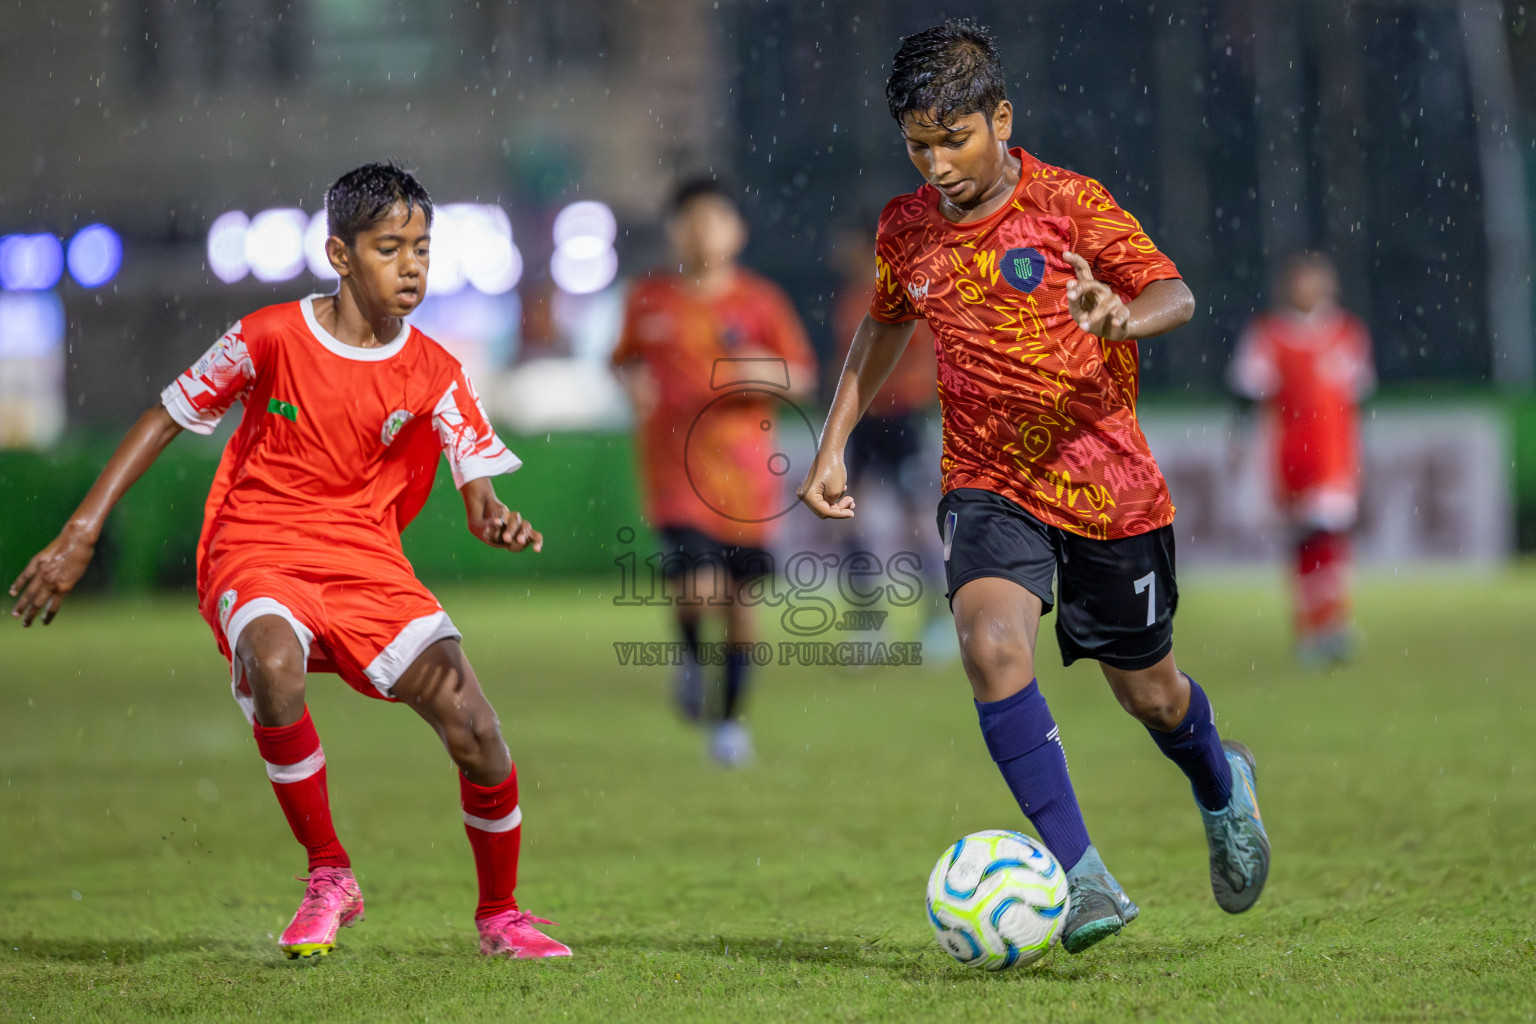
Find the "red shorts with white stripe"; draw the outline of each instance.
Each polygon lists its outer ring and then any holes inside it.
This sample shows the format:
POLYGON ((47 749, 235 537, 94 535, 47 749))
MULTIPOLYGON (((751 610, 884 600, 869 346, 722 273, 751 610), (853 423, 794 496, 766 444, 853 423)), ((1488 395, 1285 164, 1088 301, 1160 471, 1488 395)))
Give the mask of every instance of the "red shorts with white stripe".
POLYGON ((231 660, 231 689, 249 720, 254 716, 251 690, 233 653, 243 629, 259 616, 276 615, 288 621, 305 652, 309 672, 333 672, 359 692, 379 699, 394 700, 393 689, 399 678, 433 642, 461 636, 430 591, 416 578, 406 557, 382 535, 378 543, 342 544, 333 534, 333 544, 272 544, 270 526, 263 530, 263 541, 239 537, 237 527, 221 525, 214 534, 205 566, 200 612, 213 629, 221 651, 231 660))

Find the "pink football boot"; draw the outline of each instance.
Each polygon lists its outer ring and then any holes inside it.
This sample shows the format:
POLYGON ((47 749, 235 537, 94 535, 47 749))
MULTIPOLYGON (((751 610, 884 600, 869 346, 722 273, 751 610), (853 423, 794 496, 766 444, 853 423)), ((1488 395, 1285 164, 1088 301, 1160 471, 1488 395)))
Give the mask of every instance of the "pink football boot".
POLYGON ((314 869, 310 877, 302 879, 307 882, 306 892, 296 913, 279 940, 280 948, 291 959, 312 957, 329 953, 335 946, 339 927, 350 927, 364 918, 364 902, 354 874, 350 869, 323 866, 314 869))
POLYGON ((535 929, 534 924, 555 925, 555 923, 532 915, 524 911, 513 909, 476 921, 481 938, 480 951, 482 955, 516 958, 529 958, 562 957, 572 955, 570 948, 535 929))

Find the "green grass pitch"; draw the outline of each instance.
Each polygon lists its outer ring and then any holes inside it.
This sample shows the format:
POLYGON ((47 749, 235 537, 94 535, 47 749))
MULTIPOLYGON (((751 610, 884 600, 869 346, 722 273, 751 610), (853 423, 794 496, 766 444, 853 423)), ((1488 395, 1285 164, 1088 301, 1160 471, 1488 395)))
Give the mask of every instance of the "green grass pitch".
POLYGON ((1253 746, 1275 860, 1267 893, 1244 917, 1221 914, 1208 893, 1203 838, 1186 783, 1117 705, 1091 665, 1060 670, 1048 624, 1041 641, 1043 672, 1093 837, 1144 913, 1122 936, 1075 958, 1056 950, 1036 967, 992 976, 955 965, 934 944, 920 905, 927 872, 946 845, 971 830, 1026 826, 985 754, 959 667, 764 670, 753 712, 760 761, 734 774, 705 764, 700 741, 666 707, 667 669, 620 667, 611 643, 668 637, 660 611, 613 607, 610 582, 442 591, 504 723, 521 775, 526 839, 519 897, 579 954, 568 962, 484 962, 473 952, 473 873, 450 761, 410 711, 357 696, 332 677, 315 678, 310 701, 327 752, 336 820, 368 897, 368 918, 320 962, 286 962, 273 942, 296 904, 304 865, 282 819, 210 638, 187 595, 146 601, 76 600, 48 630, 0 622, 0 1018, 7 1020, 646 1020, 667 1021, 1530 1020, 1536 1013, 1536 717, 1536 572, 1375 578, 1358 595, 1367 648, 1351 668, 1307 676, 1288 659, 1283 592, 1268 579, 1188 581, 1178 622, 1179 661, 1211 691, 1224 732, 1253 746))

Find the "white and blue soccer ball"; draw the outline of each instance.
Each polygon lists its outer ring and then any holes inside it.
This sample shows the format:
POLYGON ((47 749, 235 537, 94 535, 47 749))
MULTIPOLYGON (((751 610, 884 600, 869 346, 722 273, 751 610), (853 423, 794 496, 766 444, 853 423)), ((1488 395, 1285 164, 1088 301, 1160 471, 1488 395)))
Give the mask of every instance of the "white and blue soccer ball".
POLYGON ((964 965, 998 971, 1037 962, 1059 940, 1069 907, 1068 884, 1065 871, 1042 843, 1023 833, 1001 830, 987 830, 968 835, 954 843, 939 859, 928 881, 926 909, 940 947, 964 965))

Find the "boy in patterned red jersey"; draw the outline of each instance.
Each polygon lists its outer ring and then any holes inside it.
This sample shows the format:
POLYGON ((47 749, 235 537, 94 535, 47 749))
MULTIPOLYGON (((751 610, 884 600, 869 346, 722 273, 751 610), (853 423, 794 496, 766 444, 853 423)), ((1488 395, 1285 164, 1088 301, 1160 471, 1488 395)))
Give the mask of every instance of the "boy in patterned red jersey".
POLYGON ((917 319, 926 319, 937 338, 944 446, 938 516, 952 611, 985 742, 1017 801, 1069 875, 1070 906, 1061 941, 1074 954, 1117 932, 1140 913, 1092 847, 1069 777, 1060 734, 1033 676, 1039 618, 1054 606, 1053 576, 1062 590, 1055 628, 1064 660, 1096 659, 1117 699, 1189 778, 1206 831, 1213 891, 1222 908, 1235 914, 1254 904, 1268 875, 1269 847, 1255 801, 1252 754, 1240 744, 1220 740, 1206 694, 1173 662, 1172 619, 1177 601, 1170 496, 1136 420, 1137 340, 1172 331, 1191 319, 1195 301, 1173 265, 1098 182, 1008 148, 1013 114, 996 45, 984 28, 953 20, 902 40, 886 93, 924 187, 887 205, 877 233, 877 294, 855 336, 802 498, 820 517, 849 519, 855 512, 842 455, 849 433, 904 350, 917 319))
POLYGON ((570 950, 533 927, 548 923, 519 909, 514 896, 522 829, 516 772, 493 710, 459 645, 459 633, 431 593, 417 580, 401 548, 400 532, 422 508, 443 452, 462 495, 470 532, 494 548, 541 550, 543 536, 496 498, 490 479, 522 465, 496 435, 460 363, 404 319, 425 297, 432 213, 431 198, 414 178, 394 165, 370 164, 343 175, 327 192, 328 258, 341 279, 337 294, 264 308, 234 324, 135 424, 59 537, 30 561, 9 592, 19 598, 12 613, 29 625, 40 611, 46 625, 84 572, 110 509, 182 429, 209 435, 237 400, 245 406, 240 425, 227 444, 209 496, 197 551, 199 607, 230 663, 233 694, 246 715, 284 815, 308 855, 310 874, 300 907, 278 943, 289 958, 316 956, 333 950, 338 929, 363 919, 363 898, 329 814, 325 757, 305 702, 306 671, 329 671, 368 696, 406 703, 434 728, 458 768, 462 809, 480 886, 476 916, 481 953, 525 958, 569 955, 570 950))
POLYGON ((1350 658, 1355 642, 1348 589, 1349 534, 1358 516, 1361 480, 1359 433, 1360 402, 1376 385, 1369 334, 1363 322, 1337 305, 1338 279, 1332 263, 1321 254, 1307 253, 1288 259, 1279 276, 1276 309, 1255 318, 1244 333, 1228 375, 1234 389, 1245 398, 1264 404, 1266 439, 1272 450, 1273 486, 1280 511, 1295 532, 1294 594, 1297 655, 1303 665, 1316 666, 1350 658))

